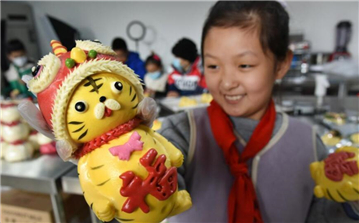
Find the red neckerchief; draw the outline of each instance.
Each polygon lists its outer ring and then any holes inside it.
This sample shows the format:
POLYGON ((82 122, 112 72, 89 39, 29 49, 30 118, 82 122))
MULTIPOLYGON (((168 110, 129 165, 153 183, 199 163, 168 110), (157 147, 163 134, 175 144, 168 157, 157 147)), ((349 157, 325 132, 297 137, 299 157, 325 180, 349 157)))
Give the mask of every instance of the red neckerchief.
POLYGON ((241 154, 239 154, 235 144, 237 138, 233 132, 233 126, 231 121, 227 114, 223 110, 213 99, 211 103, 207 109, 209 116, 212 132, 217 143, 223 152, 227 163, 233 176, 236 178, 231 189, 228 201, 228 222, 233 223, 238 222, 259 223, 263 222, 259 208, 255 190, 251 178, 248 173, 247 161, 252 158, 262 149, 267 145, 271 138, 275 122, 276 114, 274 102, 271 100, 267 109, 253 133, 249 141, 241 154))
POLYGON ((78 159, 103 145, 116 138, 117 138, 122 135, 131 131, 139 125, 142 121, 141 119, 137 118, 133 118, 127 122, 116 127, 108 132, 105 133, 101 135, 86 143, 81 147, 75 151, 73 155, 77 159, 78 159))

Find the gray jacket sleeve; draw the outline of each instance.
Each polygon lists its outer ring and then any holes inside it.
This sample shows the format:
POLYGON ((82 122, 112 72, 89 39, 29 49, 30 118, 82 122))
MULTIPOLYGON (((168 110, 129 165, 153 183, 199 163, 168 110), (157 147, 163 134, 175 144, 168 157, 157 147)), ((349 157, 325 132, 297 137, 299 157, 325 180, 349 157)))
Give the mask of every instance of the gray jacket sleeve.
MULTIPOLYGON (((184 156, 184 164, 186 161, 189 148, 190 136, 190 127, 188 118, 187 113, 183 112, 173 115, 169 116, 163 121, 161 129, 158 132, 162 135, 181 151, 184 156)), ((186 188, 184 179, 185 169, 183 164, 178 170, 178 185, 180 191, 186 188)))

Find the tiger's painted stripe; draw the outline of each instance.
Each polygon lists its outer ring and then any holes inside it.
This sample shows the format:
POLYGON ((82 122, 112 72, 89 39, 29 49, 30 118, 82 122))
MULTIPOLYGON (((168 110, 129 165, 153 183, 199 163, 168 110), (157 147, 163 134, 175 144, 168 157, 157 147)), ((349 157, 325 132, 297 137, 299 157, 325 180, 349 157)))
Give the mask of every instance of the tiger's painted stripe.
POLYGON ((71 133, 75 133, 81 131, 85 126, 84 124, 83 126, 76 130, 71 133))
POLYGON ((102 186, 108 182, 109 181, 111 180, 109 179, 97 185, 98 186, 102 186))

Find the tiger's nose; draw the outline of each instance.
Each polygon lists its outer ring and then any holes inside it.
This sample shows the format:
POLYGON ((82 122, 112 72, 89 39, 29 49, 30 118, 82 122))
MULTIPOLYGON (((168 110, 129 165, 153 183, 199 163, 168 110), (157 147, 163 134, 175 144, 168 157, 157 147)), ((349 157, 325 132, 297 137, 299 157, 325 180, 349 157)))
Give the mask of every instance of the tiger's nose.
POLYGON ((104 102, 106 99, 106 97, 105 96, 101 96, 99 100, 100 102, 104 102))

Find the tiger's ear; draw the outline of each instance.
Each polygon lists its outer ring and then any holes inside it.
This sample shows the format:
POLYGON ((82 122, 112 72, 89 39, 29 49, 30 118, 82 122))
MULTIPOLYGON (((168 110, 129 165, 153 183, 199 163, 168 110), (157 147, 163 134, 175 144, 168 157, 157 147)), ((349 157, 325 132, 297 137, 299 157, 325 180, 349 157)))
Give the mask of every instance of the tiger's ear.
POLYGON ((57 141, 56 142, 56 149, 58 154, 63 161, 69 161, 77 165, 78 161, 79 160, 74 159, 74 158, 72 155, 73 148, 72 147, 70 143, 69 143, 65 140, 59 140, 57 141))
POLYGON ((51 139, 55 141, 55 138, 52 132, 51 128, 46 122, 41 112, 36 106, 35 104, 28 100, 24 100, 19 103, 18 108, 19 111, 22 117, 35 129, 39 132, 51 139))
POLYGON ((143 120, 143 124, 144 124, 149 127, 152 127, 153 122, 156 118, 158 114, 157 113, 157 105, 155 100, 151 98, 147 97, 146 97, 139 103, 137 113, 138 117, 139 117, 143 120))

